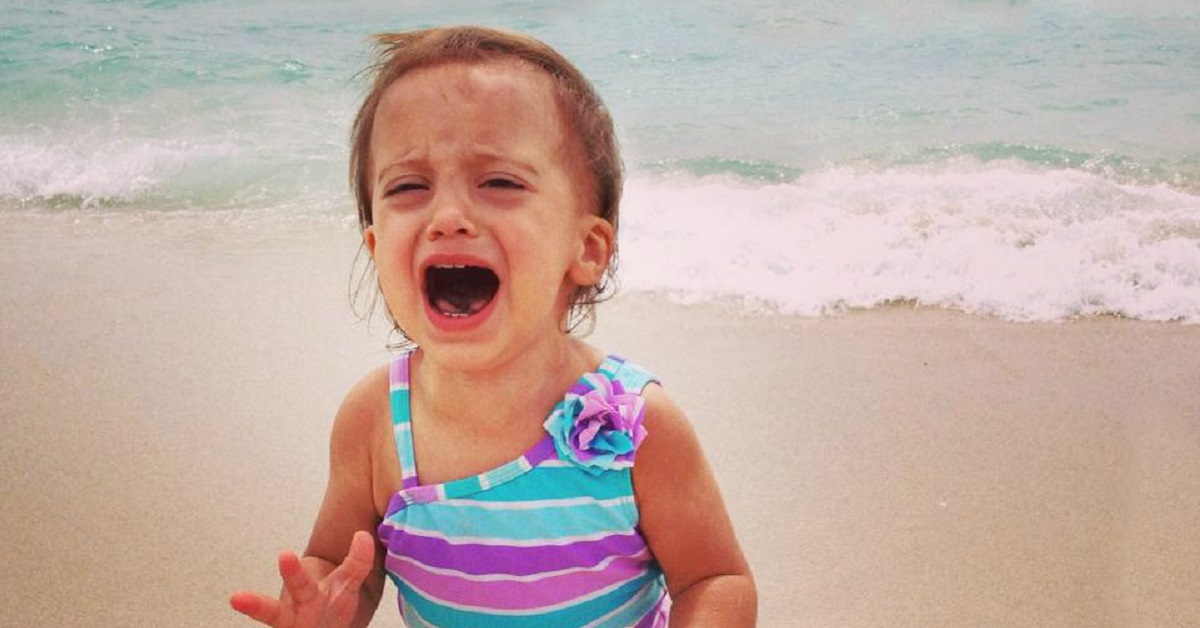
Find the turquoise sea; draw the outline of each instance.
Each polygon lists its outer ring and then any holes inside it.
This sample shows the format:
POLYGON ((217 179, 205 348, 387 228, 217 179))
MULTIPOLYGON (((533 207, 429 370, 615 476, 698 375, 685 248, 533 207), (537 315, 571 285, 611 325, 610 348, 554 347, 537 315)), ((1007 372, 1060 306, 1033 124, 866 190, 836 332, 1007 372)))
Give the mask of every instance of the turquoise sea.
POLYGON ((355 75, 367 61, 367 36, 376 32, 451 23, 480 23, 522 30, 559 48, 591 77, 615 114, 629 176, 623 208, 622 285, 626 291, 663 291, 685 300, 736 299, 755 309, 814 315, 907 300, 1018 320, 1059 320, 1095 314, 1200 323, 1200 5, 1193 0, 946 0, 682 2, 502 2, 485 9, 468 2, 383 2, 186 0, 2 2, 0 25, 0 212, 72 212, 146 215, 205 213, 229 220, 355 223, 345 172, 348 125, 364 84, 355 75))

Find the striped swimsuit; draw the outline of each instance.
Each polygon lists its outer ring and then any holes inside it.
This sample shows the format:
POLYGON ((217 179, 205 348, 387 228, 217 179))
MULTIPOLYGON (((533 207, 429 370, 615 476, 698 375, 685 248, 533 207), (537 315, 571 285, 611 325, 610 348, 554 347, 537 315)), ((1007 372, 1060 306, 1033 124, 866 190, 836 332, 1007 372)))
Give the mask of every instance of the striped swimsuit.
MULTIPOLYGON (((392 498, 378 534, 387 551, 385 567, 398 590, 401 614, 410 628, 482 626, 496 628, 536 626, 641 627, 666 626, 670 603, 661 569, 640 532, 632 485, 633 450, 608 462, 603 470, 587 468, 560 452, 549 432, 520 458, 482 474, 437 485, 419 484, 412 444, 409 403, 409 353, 394 359, 390 371, 390 397, 396 444, 404 486, 392 498)), ((609 382, 635 400, 652 377, 638 367, 610 355, 595 372, 585 374, 567 395, 586 393, 609 382)))

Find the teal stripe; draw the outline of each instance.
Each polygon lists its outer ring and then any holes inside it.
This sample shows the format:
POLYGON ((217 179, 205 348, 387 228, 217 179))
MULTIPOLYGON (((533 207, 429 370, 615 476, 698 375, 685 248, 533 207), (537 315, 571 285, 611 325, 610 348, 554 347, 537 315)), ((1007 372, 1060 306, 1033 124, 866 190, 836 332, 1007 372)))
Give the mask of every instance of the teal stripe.
POLYGON ((428 622, 416 612, 414 608, 410 605, 404 605, 401 614, 405 628, 439 628, 428 622))
POLYGON ((620 382, 626 391, 631 392, 641 392, 644 387, 649 383, 657 380, 653 375, 635 365, 626 362, 620 365, 615 373, 610 373, 609 378, 620 382))
POLYGON ((409 422, 409 403, 410 391, 407 389, 398 389, 391 391, 390 395, 393 425, 409 422))
POLYGON ((442 606, 426 598, 407 584, 400 583, 399 588, 406 604, 410 604, 425 620, 436 625, 449 627, 524 628, 538 627, 559 628, 584 625, 618 608, 626 602, 646 584, 659 575, 652 571, 598 598, 564 609, 541 615, 500 615, 458 610, 442 606))
POLYGON ((594 504, 549 507, 527 510, 491 510, 450 500, 411 505, 396 515, 403 518, 404 526, 413 531, 436 531, 447 536, 480 537, 496 540, 550 540, 605 533, 626 534, 637 524, 636 507, 631 503, 602 506, 594 504))
MULTIPOLYGON (((415 470, 415 462, 412 455, 413 449, 411 442, 411 429, 407 430, 393 430, 395 443, 399 461, 402 470, 415 470)), ((393 390, 390 395, 393 427, 403 424, 410 424, 409 411, 409 390, 404 389, 400 390, 393 390)))
POLYGON ((388 579, 395 586, 399 589, 402 585, 402 580, 394 573, 385 569, 385 573, 388 579))
POLYGON ((577 467, 554 467, 540 466, 509 482, 493 487, 470 498, 482 501, 529 501, 539 499, 560 499, 585 496, 601 499, 609 499, 633 494, 631 469, 618 469, 595 476, 577 467))
POLYGON ((614 379, 616 371, 620 368, 621 362, 615 359, 611 356, 607 356, 601 363, 595 371, 602 374, 610 379, 614 379))
POLYGON ((479 476, 473 476, 457 480, 451 481, 444 484, 445 495, 450 498, 465 496, 482 491, 479 476))

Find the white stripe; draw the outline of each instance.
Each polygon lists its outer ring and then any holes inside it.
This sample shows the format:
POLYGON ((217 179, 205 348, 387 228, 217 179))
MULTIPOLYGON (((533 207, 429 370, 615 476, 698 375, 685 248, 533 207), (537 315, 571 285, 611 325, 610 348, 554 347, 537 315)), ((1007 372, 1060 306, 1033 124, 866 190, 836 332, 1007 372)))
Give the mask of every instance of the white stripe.
POLYGON ((488 490, 491 486, 491 481, 486 474, 478 476, 478 480, 481 490, 488 490))
POLYGON ((487 510, 512 511, 535 510, 553 508, 563 508, 592 505, 606 508, 634 503, 634 496, 629 496, 600 500, 593 497, 584 496, 573 498, 522 501, 488 501, 465 499, 451 499, 441 502, 439 506, 449 507, 462 506, 476 507, 487 510))
MULTIPOLYGON (((551 467, 555 468, 576 467, 581 465, 570 461, 558 459, 548 459, 537 465, 540 467, 551 467)), ((618 469, 629 468, 633 466, 633 461, 615 460, 608 464, 613 468, 618 469)))
POLYGON ((394 424, 394 433, 398 434, 406 432, 411 432, 411 423, 406 421, 404 422, 394 424))
POLYGON ((423 571, 437 575, 446 576, 451 576, 461 579, 476 582, 511 582, 530 583, 553 577, 585 572, 598 572, 607 569, 610 564, 619 559, 646 559, 649 555, 649 549, 643 549, 633 555, 612 555, 594 566, 588 567, 575 567, 553 571, 524 575, 514 575, 501 573, 485 574, 471 574, 454 569, 429 566, 410 557, 396 554, 389 551, 389 558, 412 565, 423 571))
POLYGON ((454 610, 505 616, 528 616, 552 613, 584 603, 603 596, 645 575, 644 571, 630 578, 618 582, 606 587, 572 599, 554 605, 529 609, 510 610, 488 607, 459 604, 444 600, 410 583, 405 583, 412 589, 421 593, 424 597, 437 604, 454 610))
POLYGON ((409 384, 406 382, 389 382, 389 392, 409 390, 409 384))
POLYGON ((450 536, 434 530, 426 530, 403 524, 392 519, 386 519, 381 523, 392 529, 403 532, 412 536, 441 540, 451 544, 475 544, 491 546, 526 547, 557 546, 563 546, 582 541, 592 541, 610 537, 620 537, 635 536, 637 531, 623 532, 616 530, 602 531, 581 535, 548 539, 544 538, 530 539, 511 539, 487 537, 461 536, 450 536))

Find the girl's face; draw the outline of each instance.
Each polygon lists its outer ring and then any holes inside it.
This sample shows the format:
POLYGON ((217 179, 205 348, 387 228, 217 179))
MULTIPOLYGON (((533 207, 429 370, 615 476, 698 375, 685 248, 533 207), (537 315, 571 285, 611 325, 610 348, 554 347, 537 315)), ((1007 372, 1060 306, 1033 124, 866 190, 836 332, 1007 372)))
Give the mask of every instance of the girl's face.
POLYGON ((543 342, 564 336, 560 326, 575 287, 599 282, 613 246, 613 228, 595 214, 587 200, 595 197, 580 139, 569 133, 554 96, 552 79, 540 71, 514 61, 491 61, 477 64, 448 63, 410 71, 386 89, 377 110, 371 140, 369 175, 372 188, 374 222, 363 234, 377 269, 382 293, 399 326, 424 349, 463 368, 495 367, 543 342))

